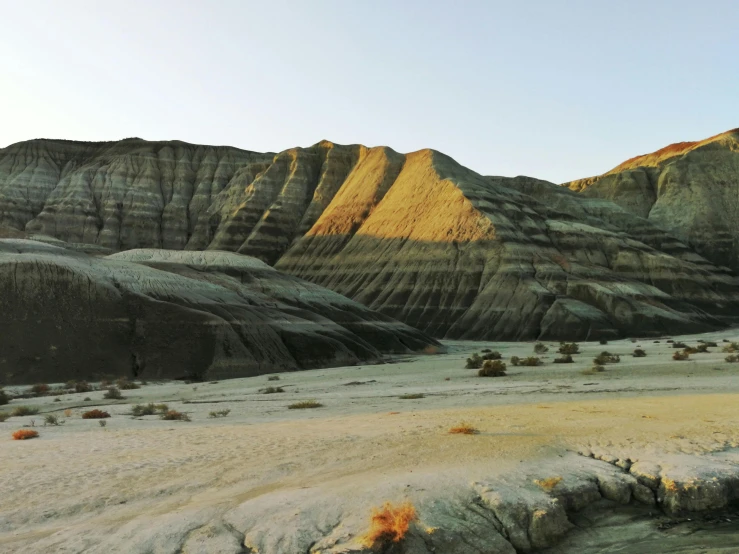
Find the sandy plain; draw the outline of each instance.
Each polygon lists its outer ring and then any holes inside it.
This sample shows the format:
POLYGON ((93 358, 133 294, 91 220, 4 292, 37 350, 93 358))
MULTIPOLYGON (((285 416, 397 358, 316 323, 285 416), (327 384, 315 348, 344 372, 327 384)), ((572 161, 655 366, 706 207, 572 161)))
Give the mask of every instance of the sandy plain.
POLYGON ((636 502, 637 489, 620 507, 603 493, 587 505, 567 510, 568 521, 544 532, 530 526, 516 546, 515 523, 508 523, 499 497, 492 516, 473 507, 493 491, 534 489, 519 501, 535 507, 558 491, 537 491, 536 480, 563 477, 561 505, 603 466, 620 473, 637 464, 683 474, 719 463, 728 495, 739 494, 739 364, 724 362, 723 340, 739 341, 739 331, 670 338, 695 346, 698 339, 718 342, 718 348, 675 362, 668 338, 582 343, 574 364, 553 364, 558 344, 551 343, 540 367, 509 367, 505 378, 481 378, 464 366, 466 357, 485 348, 500 351, 504 358, 533 355, 533 343, 446 342, 447 353, 399 358, 385 364, 283 373, 273 382, 265 376, 208 383, 161 382, 124 392, 124 400, 103 401, 101 391, 11 401, 1 412, 19 405, 39 407, 39 415, 10 418, 0 424, 0 552, 215 553, 371 552, 360 542, 373 507, 407 499, 416 505, 419 518, 407 545, 391 545, 389 552, 515 552, 552 547, 552 552, 739 552, 739 531, 729 505, 709 518, 666 515, 663 506, 636 502), (158 416, 131 417, 132 404, 163 403, 190 416, 190 422, 160 420, 158 416), (582 374, 603 349, 621 355, 621 361, 594 375, 582 374), (104 428, 95 420, 81 420, 82 411, 103 408, 112 414, 104 428), (33 424, 41 437, 26 441, 11 441, 11 432, 33 424), (448 429, 464 421, 479 430, 475 435, 450 435, 448 429), (290 404, 312 398, 324 407, 302 410, 287 409, 290 404), (43 426, 45 414, 59 415, 63 426, 43 426), (209 418, 210 411, 229 409, 228 417, 209 418), (267 386, 281 386, 285 393, 263 394, 267 386), (630 356, 638 345, 648 353, 643 359, 630 356), (736 492, 728 473, 736 466, 736 492))

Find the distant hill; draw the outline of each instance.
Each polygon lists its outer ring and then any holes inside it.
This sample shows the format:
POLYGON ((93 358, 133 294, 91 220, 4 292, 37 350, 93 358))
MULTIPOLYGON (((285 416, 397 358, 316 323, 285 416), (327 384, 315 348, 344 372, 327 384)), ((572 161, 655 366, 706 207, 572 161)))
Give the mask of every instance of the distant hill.
MULTIPOLYGON (((16 144, 0 151, 0 225, 20 232, 54 237, 73 244, 86 243, 116 251, 140 248, 232 251, 256 257, 281 270, 321 285, 437 337, 468 339, 586 339, 703 331, 722 326, 739 308, 739 283, 733 274, 708 260, 717 260, 678 228, 669 227, 625 193, 612 194, 614 202, 599 193, 600 181, 571 186, 582 193, 532 178, 485 177, 430 149, 403 155, 386 147, 344 146, 326 142, 268 155, 231 148, 129 139, 113 143, 77 143, 69 141, 37 140, 16 144)), ((681 155, 681 159, 713 147, 707 144, 681 155)), ((644 195, 652 189, 644 169, 644 195)), ((731 148, 715 146, 722 159, 731 148)))

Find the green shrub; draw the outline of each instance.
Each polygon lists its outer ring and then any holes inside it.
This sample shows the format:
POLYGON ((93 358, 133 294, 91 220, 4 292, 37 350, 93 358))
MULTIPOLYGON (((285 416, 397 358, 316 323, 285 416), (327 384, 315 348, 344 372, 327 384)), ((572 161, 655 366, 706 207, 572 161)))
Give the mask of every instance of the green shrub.
POLYGON ((4 390, 0 389, 0 405, 6 405, 10 402, 10 398, 4 390))
POLYGON ((554 359, 554 363, 573 363, 573 359, 571 355, 568 354, 554 359))
POLYGON ((280 376, 278 375, 272 375, 268 377, 268 381, 276 381, 280 380, 280 376))
POLYGON ((225 410, 213 411, 209 412, 209 417, 212 418, 220 418, 228 416, 231 410, 229 409, 223 409, 225 410))
POLYGON ((285 392, 283 388, 281 387, 271 387, 271 386, 261 390, 261 393, 266 394, 280 393, 284 393, 285 392))
POLYGON ((514 366, 518 366, 520 362, 520 358, 517 356, 512 356, 510 360, 511 364, 514 366))
POLYGON ((574 343, 570 343, 562 342, 560 345, 558 352, 561 354, 569 355, 578 354, 579 352, 579 348, 578 344, 574 343))
POLYGON ((540 358, 531 356, 522 359, 519 361, 519 365, 522 366, 537 366, 541 364, 540 358))
POLYGON ((600 339, 599 343, 602 345, 606 345, 608 344, 608 340, 604 339, 600 339))
POLYGON ((534 352, 537 354, 541 354, 545 353, 549 351, 549 348, 544 344, 540 342, 539 342, 534 345, 534 352))
POLYGON ((726 356, 725 361, 731 363, 735 363, 739 362, 739 355, 733 354, 731 355, 726 356))
POLYGON ((492 351, 487 353, 482 356, 483 361, 492 360, 499 360, 503 357, 502 356, 499 351, 492 351))
POLYGON ((646 353, 643 349, 635 349, 632 355, 634 356, 632 357, 646 357, 647 354, 646 353))
POLYGON ((425 397, 426 396, 422 393, 410 393, 412 394, 407 394, 399 396, 400 399, 421 399, 425 397))
POLYGON ((55 415, 50 414, 45 416, 44 421, 44 425, 57 426, 65 424, 65 420, 61 420, 55 415))
POLYGON ((705 343, 701 343, 697 345, 695 349, 696 353, 709 353, 708 346, 709 345, 705 343))
POLYGON ((74 389, 76 393, 84 393, 92 391, 92 387, 90 384, 83 380, 84 381, 79 381, 74 384, 74 389))
POLYGON ((482 366, 484 360, 476 352, 469 359, 467 357, 465 369, 480 369, 482 366))
POLYGON ((681 342, 673 342, 672 344, 673 348, 679 349, 683 349, 687 348, 687 345, 685 343, 681 342))
POLYGON ((118 400, 123 398, 120 391, 117 387, 112 386, 107 389, 107 392, 102 396, 106 399, 114 399, 118 400))
POLYGON ((10 417, 11 417, 11 414, 7 412, 0 412, 0 422, 4 422, 5 421, 10 417))
POLYGON ((483 377, 491 377, 506 376, 506 364, 500 360, 486 360, 483 364, 482 368, 478 372, 478 376, 483 377))

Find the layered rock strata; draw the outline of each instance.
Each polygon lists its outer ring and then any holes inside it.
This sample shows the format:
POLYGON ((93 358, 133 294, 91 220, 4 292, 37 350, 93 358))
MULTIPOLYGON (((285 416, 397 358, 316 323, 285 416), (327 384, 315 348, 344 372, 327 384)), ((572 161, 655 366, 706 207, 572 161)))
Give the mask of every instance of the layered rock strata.
POLYGON ((385 147, 341 146, 326 142, 273 155, 174 142, 154 143, 133 139, 115 143, 76 143, 40 140, 17 144, 0 151, 0 226, 116 250, 144 247, 196 250, 225 250, 255 256, 283 271, 331 289, 437 337, 473 339, 593 339, 606 337, 704 331, 720 327, 739 307, 739 281, 728 271, 708 261, 675 233, 626 207, 593 194, 578 194, 550 183, 529 178, 484 177, 431 149, 404 155, 385 147))
POLYGON ((649 154, 630 159, 602 175, 566 183, 567 187, 589 197, 611 200, 631 213, 647 219, 680 239, 715 264, 739 270, 739 128, 700 141, 676 143, 649 154))
POLYGON ((424 334, 324 288, 278 272, 257 259, 233 253, 133 250, 102 258, 38 242, 16 239, 1 239, 0 248, 0 384, 63 382, 72 379, 96 380, 109 375, 145 379, 166 378, 211 379, 257 375, 269 372, 346 365, 380 360, 383 353, 403 353, 435 347, 437 343, 424 334))

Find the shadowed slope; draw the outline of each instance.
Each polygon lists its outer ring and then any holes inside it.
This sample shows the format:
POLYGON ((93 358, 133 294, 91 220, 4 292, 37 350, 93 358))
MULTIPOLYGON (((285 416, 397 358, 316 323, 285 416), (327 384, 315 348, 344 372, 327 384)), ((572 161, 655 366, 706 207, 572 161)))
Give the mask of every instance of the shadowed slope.
POLYGON ((0 383, 61 382, 71 379, 98 379, 104 376, 205 379, 249 376, 279 371, 348 365, 380 359, 382 353, 404 353, 436 346, 436 342, 418 331, 323 288, 279 272, 254 258, 223 252, 178 252, 154 250, 130 250, 103 259, 32 241, 0 239, 0 296, 3 308, 0 317, 0 383))

